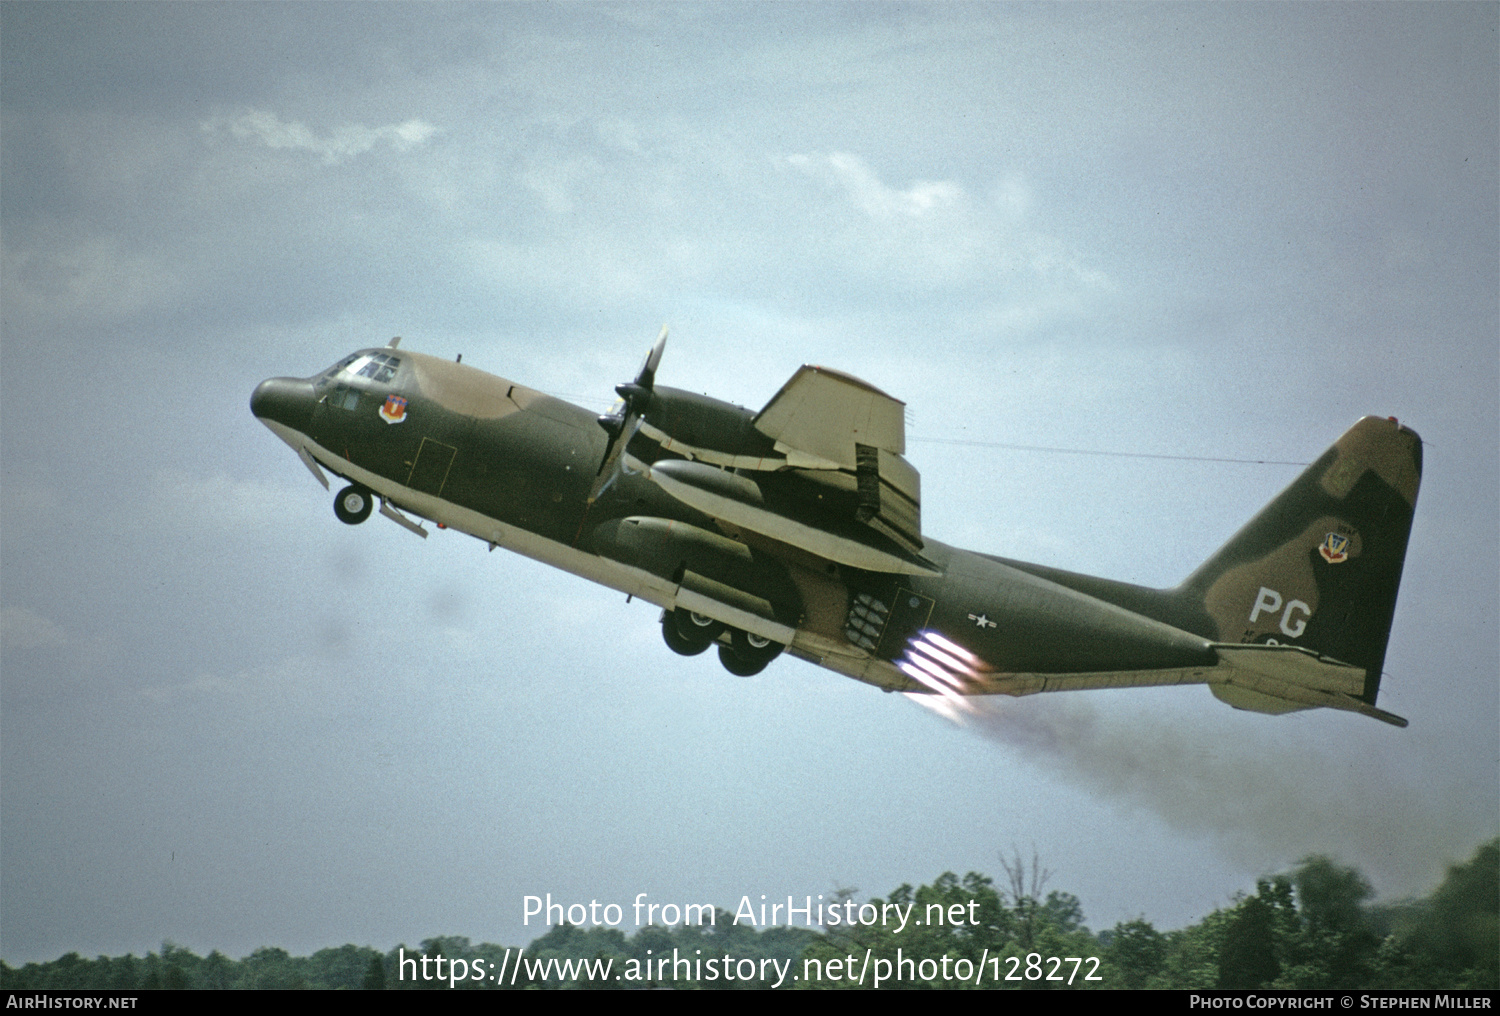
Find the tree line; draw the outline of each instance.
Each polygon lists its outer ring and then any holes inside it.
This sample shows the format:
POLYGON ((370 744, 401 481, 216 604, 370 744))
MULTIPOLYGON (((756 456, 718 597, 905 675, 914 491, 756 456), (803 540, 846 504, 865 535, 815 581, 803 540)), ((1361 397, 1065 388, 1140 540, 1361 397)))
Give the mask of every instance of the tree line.
POLYGON ((1373 888, 1359 871, 1322 856, 1309 857, 1289 871, 1265 879, 1192 926, 1162 933, 1141 917, 1095 933, 1086 926, 1078 898, 1046 887, 1051 878, 1035 857, 1002 859, 1003 879, 946 873, 925 886, 901 886, 869 904, 910 908, 916 919, 898 930, 894 923, 757 929, 733 923, 733 914, 719 910, 714 925, 647 926, 628 936, 616 928, 557 925, 521 950, 443 936, 383 952, 350 944, 297 958, 278 948, 262 948, 237 961, 216 950, 203 957, 170 942, 144 956, 82 958, 76 953, 15 968, 0 960, 0 988, 13 990, 270 989, 454 989, 623 987, 758 988, 771 986, 768 970, 817 971, 819 976, 784 982, 805 989, 858 987, 854 969, 884 960, 898 987, 1072 988, 1500 989, 1500 841, 1499 837, 1481 846, 1468 862, 1450 868, 1439 889, 1424 899, 1372 905, 1373 888), (448 967, 417 972, 412 956, 445 956, 448 967), (962 921, 920 923, 923 914, 962 914, 962 921), (698 963, 698 976, 678 962, 675 974, 665 956, 698 963), (750 971, 752 976, 702 976, 705 971, 750 971))

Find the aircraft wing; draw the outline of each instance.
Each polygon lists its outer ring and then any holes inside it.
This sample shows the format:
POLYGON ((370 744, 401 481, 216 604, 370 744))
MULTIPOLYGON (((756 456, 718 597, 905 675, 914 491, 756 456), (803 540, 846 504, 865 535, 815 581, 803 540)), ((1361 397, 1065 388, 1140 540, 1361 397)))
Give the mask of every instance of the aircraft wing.
POLYGON ((727 525, 758 534, 834 563, 874 572, 938 575, 942 569, 922 554, 919 473, 905 460, 904 404, 871 385, 839 371, 810 365, 801 367, 758 414, 684 392, 657 388, 639 430, 679 459, 658 459, 648 466, 650 478, 669 495, 727 525))
POLYGON ((917 555, 923 546, 920 521, 920 476, 905 459, 904 403, 867 383, 842 372, 804 364, 753 419, 754 428, 773 440, 789 468, 809 471, 809 479, 853 489, 857 495, 856 520, 895 542, 905 551, 917 555))
POLYGON ((861 444, 899 455, 905 452, 904 404, 867 383, 842 372, 811 365, 803 365, 754 418, 754 427, 777 442, 776 449, 788 455, 789 464, 825 468, 856 468, 856 447, 861 444))

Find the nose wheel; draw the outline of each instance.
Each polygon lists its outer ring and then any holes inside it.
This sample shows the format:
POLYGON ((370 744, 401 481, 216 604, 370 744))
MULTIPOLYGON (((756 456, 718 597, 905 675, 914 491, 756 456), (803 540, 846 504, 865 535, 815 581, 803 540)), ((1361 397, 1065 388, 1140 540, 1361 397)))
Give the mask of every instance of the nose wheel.
POLYGON ((358 485, 350 485, 342 490, 337 496, 334 503, 334 510, 338 519, 348 525, 356 525, 366 520, 371 514, 374 499, 370 490, 358 485))

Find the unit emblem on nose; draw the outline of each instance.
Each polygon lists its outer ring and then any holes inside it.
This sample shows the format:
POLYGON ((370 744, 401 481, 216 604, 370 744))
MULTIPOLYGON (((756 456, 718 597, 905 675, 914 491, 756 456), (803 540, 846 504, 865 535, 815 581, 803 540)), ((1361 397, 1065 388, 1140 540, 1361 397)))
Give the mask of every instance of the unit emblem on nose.
POLYGON ((407 399, 397 395, 390 395, 379 411, 379 415, 389 424, 396 424, 404 421, 406 417, 407 399))

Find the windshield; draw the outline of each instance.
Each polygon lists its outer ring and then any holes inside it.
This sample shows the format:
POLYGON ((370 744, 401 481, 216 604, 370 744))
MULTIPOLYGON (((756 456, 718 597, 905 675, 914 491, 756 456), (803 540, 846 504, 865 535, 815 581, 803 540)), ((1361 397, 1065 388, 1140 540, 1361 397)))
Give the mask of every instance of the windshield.
POLYGON ((387 353, 378 352, 351 354, 319 375, 317 387, 322 388, 341 374, 366 378, 377 383, 387 383, 393 379, 400 367, 400 358, 387 353))

